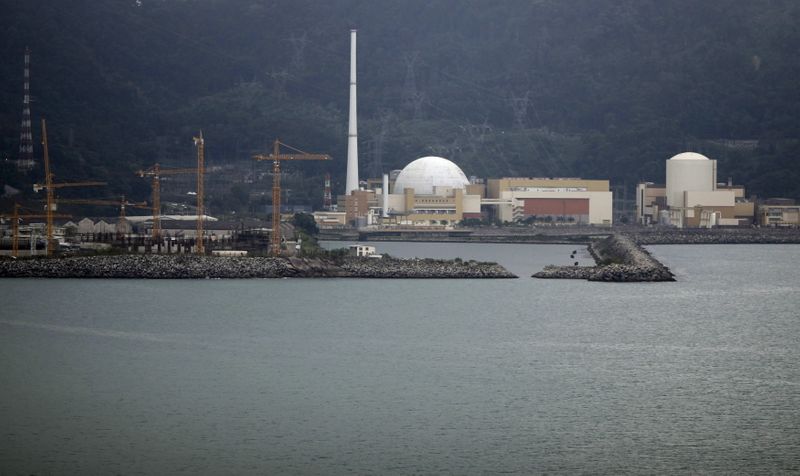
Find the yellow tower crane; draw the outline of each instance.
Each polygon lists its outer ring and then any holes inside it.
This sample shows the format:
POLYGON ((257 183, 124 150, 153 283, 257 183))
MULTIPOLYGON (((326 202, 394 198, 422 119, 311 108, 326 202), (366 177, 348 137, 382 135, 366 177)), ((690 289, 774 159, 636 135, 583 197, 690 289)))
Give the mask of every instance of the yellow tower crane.
POLYGON ((273 176, 272 199, 273 210, 272 217, 272 232, 270 238, 270 253, 274 256, 280 255, 281 234, 280 227, 280 203, 281 199, 280 176, 280 161, 289 160, 295 161, 302 160, 331 160, 331 157, 325 154, 310 154, 283 143, 276 139, 273 145, 273 153, 268 155, 257 154, 253 156, 253 159, 259 161, 271 160, 273 164, 272 168, 273 176), (292 154, 280 154, 280 145, 297 152, 292 154))
MULTIPOLYGON (((20 214, 19 212, 22 206, 15 202, 13 213, 12 215, 2 215, 2 218, 11 219, 12 221, 12 256, 16 258, 19 252, 19 224, 20 220, 34 218, 47 218, 50 214, 20 214)), ((52 214, 52 217, 57 218, 70 218, 70 215, 52 214)))
POLYGON ((205 251, 204 242, 204 177, 205 173, 204 154, 204 139, 201 130, 199 136, 193 138, 195 145, 198 147, 197 158, 198 167, 194 168, 183 168, 161 169, 158 163, 147 169, 137 171, 136 174, 141 177, 152 177, 152 199, 153 221, 152 235, 154 243, 159 240, 161 233, 161 226, 160 217, 161 213, 160 200, 160 177, 164 175, 171 175, 193 173, 197 173, 197 243, 196 252, 203 255, 205 251))
POLYGON ((55 189, 69 187, 101 186, 106 185, 106 182, 89 181, 85 182, 59 183, 53 183, 54 176, 51 171, 49 157, 48 145, 45 119, 41 119, 42 131, 43 156, 45 168, 45 184, 34 184, 33 188, 36 193, 43 189, 46 190, 46 215, 47 225, 46 252, 47 256, 51 256, 54 250, 53 227, 53 223, 55 207, 55 200, 54 193, 55 189))
POLYGON ((158 163, 147 169, 137 171, 137 175, 141 177, 152 177, 152 204, 153 222, 152 235, 154 242, 158 241, 161 235, 160 210, 160 180, 161 176, 194 173, 198 172, 196 168, 183 168, 161 169, 158 163))
POLYGON ((205 255, 204 236, 204 176, 205 172, 204 153, 204 140, 201 130, 199 136, 193 138, 195 146, 197 147, 197 210, 196 233, 197 237, 196 252, 201 255, 205 255))

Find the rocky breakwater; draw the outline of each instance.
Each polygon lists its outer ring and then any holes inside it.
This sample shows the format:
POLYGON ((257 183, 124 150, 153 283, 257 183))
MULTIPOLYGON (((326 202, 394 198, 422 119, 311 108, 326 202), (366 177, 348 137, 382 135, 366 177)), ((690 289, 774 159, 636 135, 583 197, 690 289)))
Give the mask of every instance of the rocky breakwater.
POLYGON ((574 279, 586 279, 592 281, 623 282, 640 282, 675 281, 674 276, 667 267, 659 262, 627 236, 619 234, 615 234, 605 239, 594 242, 590 245, 589 249, 598 265, 591 267, 548 266, 532 276, 537 278, 574 279))
POLYGON ((516 277, 495 263, 483 263, 454 261, 347 258, 338 264, 322 259, 255 257, 219 257, 184 255, 118 255, 114 256, 104 256, 0 260, 0 277, 33 278, 117 278, 140 279, 269 278, 295 277, 301 278, 349 277, 362 278, 509 278, 516 277))
POLYGON ((0 277, 65 278, 121 278, 144 279, 191 279, 214 278, 268 278, 291 277, 333 277, 346 275, 342 270, 328 262, 316 259, 253 257, 220 257, 185 255, 118 255, 112 256, 70 257, 62 258, 14 260, 0 260, 0 277))
POLYGON ((503 267, 495 263, 456 260, 416 259, 401 259, 385 257, 381 258, 346 258, 340 265, 351 277, 366 278, 454 278, 477 279, 510 278, 518 278, 503 267))
POLYGON ((800 228, 730 228, 696 229, 648 228, 627 233, 637 243, 641 245, 664 244, 800 244, 800 228))

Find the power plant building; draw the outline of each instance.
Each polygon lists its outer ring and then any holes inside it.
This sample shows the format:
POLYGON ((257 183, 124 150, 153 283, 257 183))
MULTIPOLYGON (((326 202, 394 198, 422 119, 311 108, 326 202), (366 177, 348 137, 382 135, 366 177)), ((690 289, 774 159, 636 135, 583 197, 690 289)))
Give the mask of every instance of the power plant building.
POLYGON ((637 185, 637 220, 644 225, 654 223, 667 224, 681 228, 706 228, 716 226, 735 226, 752 223, 754 214, 754 205, 746 199, 744 187, 734 186, 729 179, 728 184, 718 184, 717 179, 717 162, 701 154, 690 152, 685 152, 674 156, 666 161, 666 186, 661 186, 646 182, 637 185))
POLYGON ((479 187, 474 187, 464 173, 455 163, 441 157, 427 156, 418 159, 408 164, 397 176, 390 188, 390 193, 378 195, 381 208, 385 205, 388 217, 383 221, 394 224, 416 226, 453 225, 466 218, 481 218, 481 195, 479 187))
POLYGON ((506 177, 498 179, 488 179, 487 184, 487 199, 485 203, 497 206, 497 216, 500 221, 507 222, 521 221, 527 219, 543 219, 547 221, 561 221, 579 224, 612 225, 612 196, 609 180, 591 180, 576 178, 532 178, 506 177))

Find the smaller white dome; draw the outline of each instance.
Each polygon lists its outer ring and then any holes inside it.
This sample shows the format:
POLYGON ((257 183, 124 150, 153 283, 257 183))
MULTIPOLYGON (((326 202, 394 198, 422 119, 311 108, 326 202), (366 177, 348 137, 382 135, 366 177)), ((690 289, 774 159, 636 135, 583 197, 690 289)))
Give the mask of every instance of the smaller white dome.
POLYGON ((418 159, 408 164, 397 177, 394 187, 394 194, 402 194, 405 188, 413 188, 416 195, 432 195, 435 187, 448 187, 465 189, 469 182, 465 174, 455 163, 441 157, 427 156, 418 159))
POLYGON ((675 155, 668 160, 710 160, 709 158, 701 154, 693 152, 686 152, 675 155))

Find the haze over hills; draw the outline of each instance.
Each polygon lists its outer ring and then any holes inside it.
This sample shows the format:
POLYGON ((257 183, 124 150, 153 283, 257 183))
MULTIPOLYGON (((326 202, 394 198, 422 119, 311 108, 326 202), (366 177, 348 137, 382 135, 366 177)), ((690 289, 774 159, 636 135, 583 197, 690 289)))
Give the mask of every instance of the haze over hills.
MULTIPOLYGON (((720 178, 729 176, 760 196, 800 196, 800 90, 796 84, 800 68, 800 4, 792 0, 707 0, 478 1, 252 0, 133 0, 52 2, 2 1, 0 91, 3 157, 16 158, 22 105, 22 57, 25 46, 31 46, 34 135, 38 143, 40 117, 47 117, 53 157, 60 177, 107 179, 115 191, 146 200, 150 189, 132 171, 155 162, 187 166, 193 156, 191 135, 203 128, 209 162, 249 164, 251 154, 265 151, 274 137, 306 150, 332 154, 334 163, 302 165, 308 185, 292 193, 295 201, 318 204, 321 198, 321 174, 330 171, 342 192, 346 161, 349 28, 359 29, 359 129, 362 178, 400 167, 422 155, 436 154, 455 160, 469 176, 577 176, 608 179, 630 187, 640 179, 664 181, 664 160, 683 150, 696 150, 718 160, 720 178)), ((23 186, 31 181, 4 163, 1 184, 23 186)), ((229 195, 211 197, 219 206, 231 199, 229 195)))

